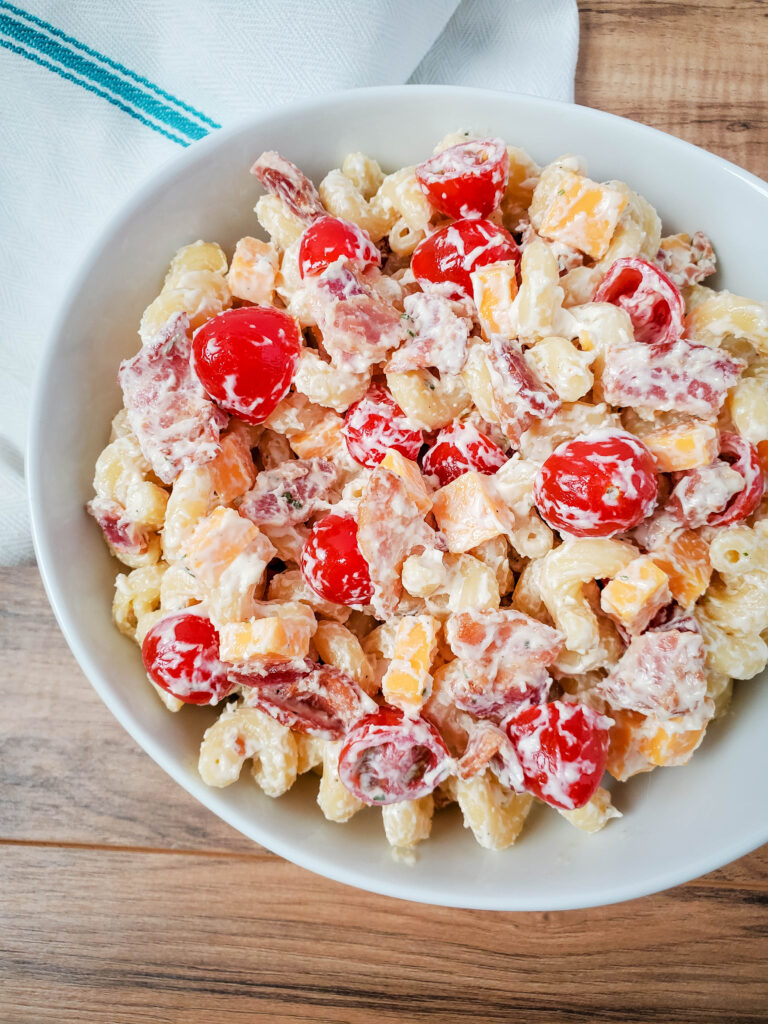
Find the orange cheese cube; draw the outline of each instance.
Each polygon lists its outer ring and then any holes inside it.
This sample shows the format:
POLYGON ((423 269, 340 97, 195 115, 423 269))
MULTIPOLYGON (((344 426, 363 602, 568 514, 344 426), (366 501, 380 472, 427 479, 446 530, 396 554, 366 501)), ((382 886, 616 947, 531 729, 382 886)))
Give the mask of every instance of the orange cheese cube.
POLYGON ((624 781, 636 774, 652 770, 655 766, 640 749, 646 718, 638 712, 620 709, 610 709, 610 716, 614 723, 610 728, 608 754, 606 769, 617 781, 624 781))
POLYGON ((555 186, 541 214, 538 229, 540 235, 569 245, 594 258, 600 258, 607 250, 617 225, 619 218, 627 203, 626 197, 617 191, 595 182, 575 172, 564 170, 555 181, 555 186))
POLYGON ((709 556, 709 545, 697 532, 689 530, 679 530, 672 534, 659 549, 650 552, 652 559, 668 576, 670 590, 673 597, 683 608, 690 609, 707 588, 713 571, 709 556))
POLYGON ((757 443, 756 447, 764 475, 768 478, 768 439, 757 443))
POLYGON ((514 261, 505 261, 480 267, 470 275, 473 287, 474 299, 483 331, 487 339, 496 334, 512 338, 516 333, 516 327, 511 317, 512 305, 518 291, 516 276, 516 265, 514 261))
POLYGON ((433 511, 439 528, 445 538, 450 553, 464 553, 491 538, 508 533, 514 526, 514 515, 496 494, 491 478, 475 471, 470 471, 438 490, 433 496, 433 511))
POLYGON ((437 644, 438 620, 429 615, 404 616, 398 622, 395 637, 393 658, 382 680, 382 692, 388 702, 406 711, 418 710, 431 692, 430 668, 437 644))
POLYGON ((281 662, 307 658, 313 628, 307 616, 294 617, 277 617, 256 618, 248 621, 222 624, 219 629, 220 641, 220 657, 222 661, 232 663, 247 662, 255 659, 281 662))
POLYGON ((654 457, 659 471, 664 472, 682 471, 711 464, 719 453, 719 434, 715 422, 692 421, 667 428, 656 428, 641 438, 654 457))
POLYGON ((289 438, 290 445, 294 452, 301 458, 324 457, 333 458, 334 454, 341 452, 346 452, 346 446, 342 434, 343 418, 330 410, 318 423, 307 430, 295 433, 289 438))
POLYGON ((649 556, 643 555, 633 560, 615 577, 608 582, 601 593, 601 608, 609 615, 624 626, 630 633, 640 633, 645 629, 659 609, 671 601, 668 577, 649 556))
POLYGON ((682 718, 672 718, 655 730, 653 734, 640 740, 639 748, 652 764, 658 766, 677 766, 686 764, 702 741, 707 726, 696 729, 681 728, 682 718))
POLYGON ((509 223, 514 228, 517 222, 527 211, 532 199, 534 189, 539 177, 540 169, 530 156, 522 149, 512 146, 508 146, 509 166, 508 180, 501 206, 504 216, 504 224, 509 223))
POLYGON ((221 438, 221 451, 209 465, 213 487, 223 502, 228 503, 241 496, 253 486, 256 476, 256 468, 245 440, 238 434, 228 434, 221 438))
POLYGON ((432 509, 432 499, 429 487, 423 477, 417 463, 408 459, 395 449, 388 449, 382 461, 381 465, 402 479, 405 483, 408 496, 416 505, 420 512, 424 515, 432 509))
POLYGON ((235 574, 242 581, 247 578, 251 585, 262 577, 269 561, 276 551, 268 538, 252 523, 238 514, 233 508, 217 507, 212 513, 199 522, 187 544, 186 555, 187 566, 204 585, 211 588, 226 584, 225 574, 235 566, 235 574))
POLYGON ((270 244, 251 237, 244 237, 237 242, 227 277, 228 285, 232 296, 257 304, 268 304, 272 302, 279 261, 277 250, 270 244))

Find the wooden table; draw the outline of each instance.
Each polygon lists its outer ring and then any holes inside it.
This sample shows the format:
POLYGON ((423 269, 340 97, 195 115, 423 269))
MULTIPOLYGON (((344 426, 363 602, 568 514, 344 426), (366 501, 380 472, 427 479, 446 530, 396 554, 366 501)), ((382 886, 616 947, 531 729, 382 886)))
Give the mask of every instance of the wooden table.
MULTIPOLYGON (((720 871, 660 895, 605 909, 556 913, 502 914, 430 908, 357 892, 298 869, 245 840, 195 802, 135 746, 92 691, 61 639, 34 567, 0 573, 0 648, 4 653, 0 690, 0 1019, 3 1024, 82 1021, 121 1024, 272 1022, 570 1021, 751 1022, 768 1021, 765 903, 768 899, 768 850, 754 853, 720 871)), ((767 1, 759 0, 581 2, 582 39, 576 100, 632 117, 688 139, 768 177, 767 1)))

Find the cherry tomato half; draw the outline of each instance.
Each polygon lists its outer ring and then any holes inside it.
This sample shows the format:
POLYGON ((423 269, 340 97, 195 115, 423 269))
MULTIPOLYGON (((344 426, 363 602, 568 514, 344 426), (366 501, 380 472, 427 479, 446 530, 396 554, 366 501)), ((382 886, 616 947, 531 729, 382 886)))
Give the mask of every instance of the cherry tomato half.
POLYGON ((579 808, 588 802, 599 786, 607 761, 610 720, 588 706, 557 701, 531 706, 511 715, 504 723, 521 765, 526 790, 552 806, 567 809, 579 808))
POLYGON ((498 262, 513 260, 519 268, 521 257, 520 250, 511 234, 503 228, 483 219, 460 219, 428 236, 417 247, 413 254, 411 268, 420 285, 427 291, 431 285, 443 284, 445 297, 451 299, 472 298, 473 292, 470 273, 478 267, 498 262))
POLYGON ((178 699, 191 704, 216 704, 230 693, 234 687, 227 677, 228 668, 219 660, 219 634, 209 619, 196 614, 183 612, 167 616, 155 624, 145 636, 142 646, 142 657, 147 672, 154 683, 178 699))
POLYGON ((656 504, 658 484, 654 459, 644 444, 636 436, 620 431, 611 430, 595 432, 560 444, 540 468, 534 487, 535 502, 541 515, 550 526, 566 534, 578 537, 607 537, 630 530, 651 513, 656 504))
POLYGON ((764 494, 765 484, 760 458, 757 449, 748 441, 737 433, 723 433, 720 439, 720 451, 719 458, 729 463, 732 469, 738 472, 743 478, 745 482, 744 488, 732 497, 724 509, 708 518, 706 525, 719 527, 733 524, 746 518, 756 510, 764 494))
POLYGON ((319 275, 332 263, 344 256, 361 269, 381 264, 381 254, 367 233, 355 224, 334 217, 324 216, 315 221, 302 233, 299 245, 299 269, 301 277, 319 275))
POLYGON ((648 344, 668 344, 681 337, 683 330, 684 302, 678 289, 669 277, 657 267, 647 261, 633 257, 622 257, 612 264, 594 296, 594 301, 614 304, 626 311, 633 325, 635 341, 648 344))
POLYGON ((436 476, 441 487, 446 485, 465 473, 472 470, 491 476, 508 461, 507 455, 497 446, 471 424, 455 421, 440 431, 435 442, 429 449, 423 459, 423 474, 436 476))
POLYGON ((342 738, 353 724, 375 709, 376 705, 360 688, 353 679, 337 668, 327 665, 307 661, 299 665, 274 664, 251 674, 246 669, 230 672, 230 678, 245 688, 245 704, 258 708, 292 730, 333 740, 342 738))
POLYGON ((384 387, 374 383, 362 398, 349 407, 346 413, 342 430, 348 450, 353 459, 367 468, 373 469, 382 461, 388 448, 393 448, 409 459, 415 461, 424 442, 422 430, 412 427, 404 413, 384 387))
POLYGON ((226 311, 206 322, 194 336, 192 351, 192 366, 207 393, 223 410, 252 424, 261 423, 268 417, 288 391, 295 372, 301 346, 299 327, 286 312, 270 307, 250 306, 226 311))
POLYGON ((364 718, 349 732, 339 757, 339 777, 346 788, 365 803, 382 805, 420 798, 432 792, 453 768, 453 761, 446 746, 436 728, 422 718, 406 718, 400 710, 386 706, 364 718))
POLYGON ((415 174, 422 189, 436 209, 452 218, 480 218, 489 216, 498 206, 504 194, 509 174, 509 158, 505 144, 498 137, 484 140, 473 140, 447 148, 416 167, 415 174))
POLYGON ((305 578, 314 591, 326 600, 342 605, 364 605, 369 603, 373 595, 373 591, 368 564, 360 551, 357 539, 357 523, 352 515, 329 514, 314 524, 302 551, 301 568, 305 578))

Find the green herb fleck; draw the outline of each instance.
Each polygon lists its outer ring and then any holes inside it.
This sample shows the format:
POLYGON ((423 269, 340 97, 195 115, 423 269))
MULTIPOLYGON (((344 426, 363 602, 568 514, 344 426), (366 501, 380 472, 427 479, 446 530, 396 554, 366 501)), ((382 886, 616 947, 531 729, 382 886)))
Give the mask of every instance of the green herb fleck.
POLYGON ((298 509, 302 508, 303 504, 301 500, 296 499, 290 492, 287 491, 282 494, 283 499, 290 505, 295 508, 298 509))
POLYGON ((408 329, 407 332, 407 334, 411 337, 416 337, 416 332, 412 330, 408 329))
POLYGON ((385 798, 383 794, 379 794, 381 795, 375 795, 372 799, 376 802, 383 802, 385 798))
POLYGON ((564 195, 565 194, 565 190, 561 188, 561 189, 558 190, 557 195, 560 196, 564 195))

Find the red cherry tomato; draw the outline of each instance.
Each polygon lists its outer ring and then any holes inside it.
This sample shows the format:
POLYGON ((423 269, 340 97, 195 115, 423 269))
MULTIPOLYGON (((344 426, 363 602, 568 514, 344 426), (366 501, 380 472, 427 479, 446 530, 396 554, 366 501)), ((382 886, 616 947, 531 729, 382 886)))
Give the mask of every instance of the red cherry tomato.
POLYGON ((540 469, 534 485, 535 502, 541 515, 550 526, 566 534, 578 537, 608 537, 629 530, 649 515, 655 506, 657 497, 657 479, 654 459, 646 447, 638 438, 624 431, 598 431, 564 443, 557 447, 540 469))
POLYGON ((448 750, 436 728, 422 718, 406 718, 400 710, 385 706, 364 718, 349 732, 339 757, 339 777, 346 788, 366 804, 388 804, 420 798, 432 792, 454 767, 448 750))
POLYGON ((326 216, 318 219, 303 231, 299 245, 299 269, 301 277, 319 275, 331 264, 342 257, 346 257, 361 269, 381 263, 381 254, 367 233, 355 224, 334 217, 326 216))
POLYGON ((708 518, 706 526, 725 526, 741 521, 753 513, 759 505, 765 490, 765 481, 758 452, 755 446, 737 433, 726 433, 721 435, 719 458, 725 461, 744 478, 745 484, 744 488, 732 497, 724 509, 708 518))
POLYGON ((564 809, 574 809, 584 806, 597 790, 606 766, 611 720, 585 705, 554 701, 528 707, 510 716, 505 723, 507 733, 515 749, 522 768, 526 790, 552 806, 564 809))
POLYGON ((436 209, 454 219, 487 217, 498 207, 507 185, 509 169, 509 159, 506 147, 502 140, 493 138, 484 140, 470 141, 448 148, 416 167, 415 174, 422 189, 436 209))
POLYGON ((439 432, 436 440, 423 459, 423 473, 436 476, 441 487, 446 485, 472 469, 486 475, 492 475, 508 461, 507 455, 497 446, 471 424, 455 421, 439 432))
POLYGON ((683 330, 684 302, 678 289, 668 276, 651 263, 635 257, 622 257, 612 264, 594 296, 594 301, 611 303, 626 311, 632 323, 636 342, 651 344, 663 344, 670 343, 681 337, 683 330))
POLYGON ((209 619, 196 614, 184 612, 167 616, 154 625, 145 636, 142 646, 142 657, 147 672, 154 683, 178 699, 191 704, 215 704, 232 692, 233 686, 227 676, 227 667, 219 660, 219 634, 209 619))
POLYGON ((223 410, 252 424, 261 423, 268 417, 288 391, 295 372, 301 347, 300 332, 294 320, 286 312, 272 307, 250 306, 226 311, 206 322, 197 332, 193 341, 192 366, 206 391, 223 410))
POLYGON ((363 466, 373 469, 382 461, 388 448, 393 448, 409 459, 414 461, 418 458, 424 439, 422 431, 411 426, 404 413, 384 387, 374 384, 359 401, 350 406, 346 413, 342 430, 350 455, 363 466))
POLYGON ((502 261, 514 260, 519 267, 521 252, 511 234, 501 227, 482 219, 461 219, 437 231, 423 240, 413 253, 411 268, 420 285, 427 291, 431 285, 445 285, 441 292, 450 299, 472 298, 473 292, 470 273, 478 267, 502 261))
POLYGON ((326 600, 339 604, 350 605, 364 605, 370 603, 373 593, 368 564, 361 553, 357 542, 357 523, 351 515, 330 514, 314 524, 302 551, 301 568, 305 578, 314 591, 326 600))
POLYGON ((248 688, 244 698, 247 705, 258 708, 292 730, 333 740, 342 738, 355 722, 376 708, 374 701, 363 692, 354 680, 335 667, 307 661, 300 665, 272 665, 257 673, 249 673, 243 670, 230 672, 230 679, 248 688))

